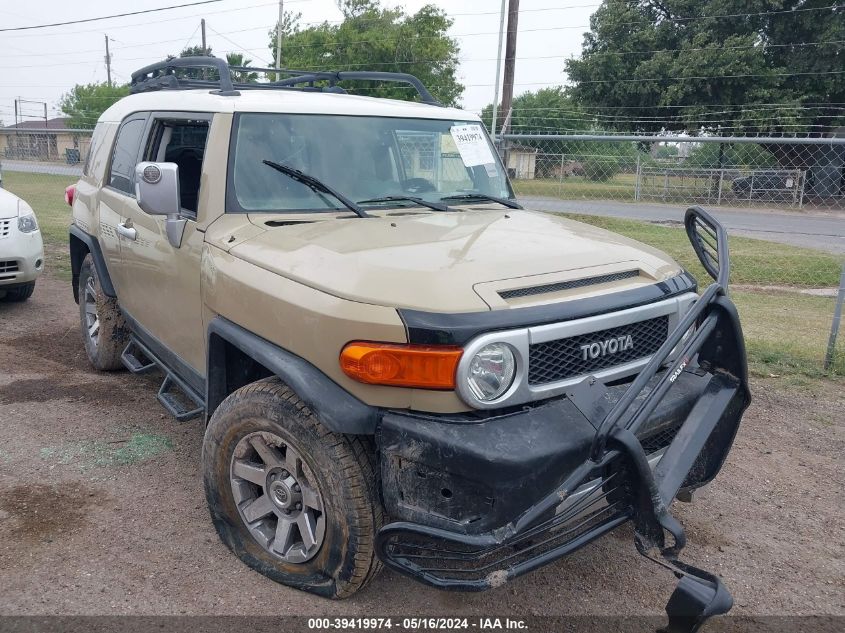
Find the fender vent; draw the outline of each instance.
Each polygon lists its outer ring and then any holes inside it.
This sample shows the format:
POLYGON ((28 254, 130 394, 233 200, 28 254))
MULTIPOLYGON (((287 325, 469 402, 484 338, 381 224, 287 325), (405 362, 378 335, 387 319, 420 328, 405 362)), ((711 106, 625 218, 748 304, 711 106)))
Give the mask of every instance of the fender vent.
POLYGON ((11 220, 9 219, 2 219, 0 222, 0 238, 5 238, 10 234, 11 220))
POLYGON ((579 288, 638 277, 640 273, 639 269, 626 271, 591 277, 523 288, 499 291, 498 293, 502 299, 506 300, 516 298, 549 293, 579 288))

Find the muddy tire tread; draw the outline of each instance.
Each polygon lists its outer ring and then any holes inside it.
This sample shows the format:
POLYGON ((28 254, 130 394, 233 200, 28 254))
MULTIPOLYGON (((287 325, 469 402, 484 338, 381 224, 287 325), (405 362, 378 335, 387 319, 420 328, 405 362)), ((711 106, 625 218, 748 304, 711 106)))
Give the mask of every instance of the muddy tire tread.
MULTIPOLYGON (((269 397, 278 401, 283 401, 296 411, 298 424, 312 428, 337 460, 337 470, 345 484, 345 495, 354 508, 353 515, 357 517, 372 515, 372 521, 351 525, 349 539, 356 550, 353 567, 348 577, 337 581, 334 598, 340 599, 347 598, 366 586, 378 573, 382 566, 375 552, 375 536, 385 520, 377 489, 377 469, 372 439, 365 436, 346 435, 333 432, 319 422, 310 407, 292 390, 277 377, 270 377, 244 386, 229 395, 215 412, 213 418, 223 415, 244 399, 252 397, 269 397)), ((337 490, 330 490, 328 494, 339 494, 337 490)))

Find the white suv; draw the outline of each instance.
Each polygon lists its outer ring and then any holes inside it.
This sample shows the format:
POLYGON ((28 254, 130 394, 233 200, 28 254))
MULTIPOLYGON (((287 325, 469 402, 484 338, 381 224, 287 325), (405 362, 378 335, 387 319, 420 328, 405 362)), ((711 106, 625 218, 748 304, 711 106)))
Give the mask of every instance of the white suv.
POLYGON ((8 191, 0 189, 0 300, 13 301, 24 301, 32 295, 36 279, 43 270, 44 258, 42 238, 33 209, 23 200, 8 191))

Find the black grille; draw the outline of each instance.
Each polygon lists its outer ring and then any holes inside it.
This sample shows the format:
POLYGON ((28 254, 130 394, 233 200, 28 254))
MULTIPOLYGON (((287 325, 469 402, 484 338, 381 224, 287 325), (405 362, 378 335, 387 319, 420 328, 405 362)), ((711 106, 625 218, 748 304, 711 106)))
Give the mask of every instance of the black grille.
POLYGON ((501 298, 508 299, 549 293, 578 288, 621 280, 636 277, 640 274, 638 270, 632 270, 628 271, 620 272, 604 275, 537 286, 508 290, 498 292, 501 298))
POLYGON ((14 260, 8 260, 6 261, 0 261, 0 273, 10 273, 19 271, 18 263, 14 260))
POLYGON ((543 343, 531 345, 529 355, 529 384, 545 384, 591 373, 647 357, 655 353, 668 336, 668 315, 618 327, 543 343), (617 342, 606 347, 605 354, 592 358, 588 352, 586 361, 583 347, 613 340, 617 342), (618 339, 631 337, 631 344, 628 348, 618 339), (610 352, 615 347, 616 353, 610 352))
POLYGON ((670 445, 680 429, 682 422, 680 422, 663 428, 639 438, 646 455, 653 453, 670 445))

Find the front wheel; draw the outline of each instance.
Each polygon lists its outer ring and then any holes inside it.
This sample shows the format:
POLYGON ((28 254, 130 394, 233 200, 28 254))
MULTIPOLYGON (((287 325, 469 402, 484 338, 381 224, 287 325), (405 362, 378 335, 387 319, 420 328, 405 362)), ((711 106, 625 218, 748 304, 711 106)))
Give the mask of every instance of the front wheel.
POLYGON ((380 568, 374 552, 375 535, 382 523, 382 510, 377 497, 372 448, 360 437, 336 434, 326 429, 288 387, 275 377, 247 385, 228 396, 211 418, 203 443, 204 488, 212 519, 222 541, 248 566, 280 583, 330 598, 347 598, 367 584, 380 568))
POLYGON ((110 297, 105 294, 99 281, 92 256, 88 253, 81 264, 78 289, 81 332, 89 361, 97 369, 103 371, 112 371, 122 367, 121 354, 128 341, 128 330, 116 298, 110 297))

